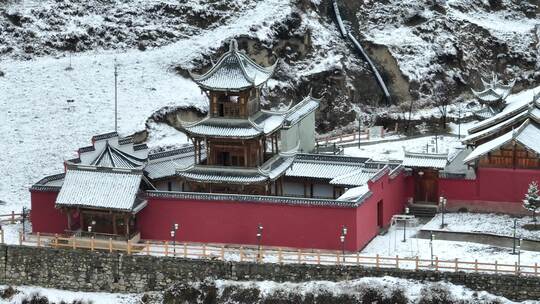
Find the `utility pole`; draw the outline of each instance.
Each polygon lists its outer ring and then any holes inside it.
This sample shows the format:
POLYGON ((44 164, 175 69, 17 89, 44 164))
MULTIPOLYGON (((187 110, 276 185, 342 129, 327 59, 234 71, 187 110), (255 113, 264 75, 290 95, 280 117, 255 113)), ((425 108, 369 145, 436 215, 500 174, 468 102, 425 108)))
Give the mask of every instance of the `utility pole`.
POLYGON ((115 81, 114 85, 115 95, 114 99, 115 99, 115 112, 114 118, 115 119, 114 128, 116 133, 118 131, 117 126, 117 87, 118 69, 118 67, 115 58, 114 69, 114 73, 115 81))

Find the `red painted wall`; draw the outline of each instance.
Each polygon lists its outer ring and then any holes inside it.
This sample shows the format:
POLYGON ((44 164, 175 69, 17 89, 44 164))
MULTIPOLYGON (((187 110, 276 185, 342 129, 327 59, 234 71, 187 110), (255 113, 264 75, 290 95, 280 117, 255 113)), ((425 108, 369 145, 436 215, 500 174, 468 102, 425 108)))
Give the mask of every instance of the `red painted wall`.
POLYGON ((407 190, 406 177, 401 173, 394 178, 390 178, 388 174, 373 182, 369 182, 369 187, 373 194, 370 198, 363 203, 357 210, 357 242, 360 246, 360 249, 366 246, 379 232, 379 227, 377 226, 378 210, 377 206, 378 202, 382 201, 383 207, 383 228, 389 225, 393 215, 402 213, 406 204, 407 190))
POLYGON ((53 192, 31 191, 31 210, 32 232, 34 233, 38 232, 43 233, 63 233, 67 226, 67 217, 55 208, 55 203, 58 193, 59 192, 53 192))
POLYGON ((177 236, 177 241, 241 244, 257 244, 256 234, 258 223, 264 227, 262 241, 262 245, 303 248, 341 249, 340 235, 343 224, 349 229, 345 244, 348 251, 360 250, 378 233, 377 220, 377 202, 383 200, 384 212, 384 222, 387 226, 392 215, 403 210, 405 185, 403 174, 391 180, 386 175, 370 185, 374 194, 357 208, 347 208, 304 206, 250 202, 191 200, 185 200, 170 198, 149 198, 148 205, 137 216, 142 239, 170 240, 170 230, 173 223, 177 223, 181 226, 177 236))
MULTIPOLYGON (((238 244, 257 244, 256 234, 259 223, 264 227, 261 244, 273 246, 330 249, 337 249, 341 247, 339 237, 342 225, 348 226, 348 234, 347 239, 356 239, 355 232, 356 208, 339 208, 300 206, 260 203, 225 201, 182 200, 178 199, 156 198, 149 198, 148 205, 139 213, 137 218, 142 239, 149 239, 170 240, 170 230, 173 223, 178 223, 180 227, 177 237, 178 241, 199 242, 208 242, 238 244)), ((358 244, 351 242, 346 242, 347 250, 353 250, 357 248, 358 244)))
POLYGON ((540 170, 509 169, 495 168, 479 168, 477 171, 477 178, 473 180, 439 179, 439 194, 448 198, 448 206, 452 211, 453 209, 466 208, 472 211, 487 211, 517 213, 527 213, 521 206, 524 196, 531 181, 540 181, 540 170))

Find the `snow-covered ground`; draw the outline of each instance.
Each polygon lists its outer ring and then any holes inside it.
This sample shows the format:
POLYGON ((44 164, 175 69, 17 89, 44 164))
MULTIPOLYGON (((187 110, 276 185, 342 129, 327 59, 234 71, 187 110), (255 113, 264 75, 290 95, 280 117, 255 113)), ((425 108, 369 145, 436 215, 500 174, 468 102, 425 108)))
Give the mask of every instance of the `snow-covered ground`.
POLYGON ((403 160, 404 156, 404 150, 415 152, 426 152, 427 148, 429 153, 434 153, 437 145, 438 149, 438 153, 449 153, 451 156, 458 148, 462 147, 462 145, 457 137, 449 136, 439 136, 436 144, 434 135, 412 139, 406 139, 389 143, 383 143, 364 145, 359 149, 358 147, 351 147, 345 148, 344 153, 346 155, 362 157, 369 157, 374 159, 383 161, 388 160, 403 160))
MULTIPOLYGON (((369 277, 353 280, 348 280, 339 282, 319 281, 314 281, 302 283, 292 283, 290 282, 280 283, 269 281, 254 282, 256 281, 243 282, 222 280, 216 280, 216 287, 221 291, 227 287, 233 286, 241 288, 254 288, 259 289, 262 297, 276 293, 286 295, 293 292, 300 295, 311 294, 318 295, 324 293, 334 295, 342 295, 340 294, 352 295, 360 293, 368 288, 381 291, 387 296, 391 295, 392 290, 401 289, 404 293, 411 303, 418 303, 419 299, 423 296, 423 289, 428 288, 433 284, 438 284, 449 291, 451 299, 455 301, 463 300, 466 303, 474 301, 470 303, 503 303, 505 304, 516 303, 503 297, 495 296, 485 291, 474 291, 468 288, 450 283, 445 282, 435 283, 428 283, 385 276, 379 278, 369 277)), ((525 303, 529 304, 540 303, 537 301, 526 301, 520 303, 525 303)))
MULTIPOLYGON (((38 294, 47 298, 50 303, 59 303, 62 301, 69 303, 80 300, 83 303, 108 304, 129 304, 138 303, 142 295, 130 294, 98 293, 99 292, 77 292, 55 289, 32 286, 12 286, 19 292, 9 299, 0 299, 0 303, 4 304, 18 304, 35 294, 38 294)), ((9 286, 4 285, 0 285, 0 289, 3 290, 9 286)))
POLYGON ((118 86, 118 125, 120 135, 126 135, 144 129, 146 120, 151 114, 165 106, 192 106, 203 109, 207 107, 206 98, 193 82, 174 73, 169 67, 178 64, 186 68, 191 67, 191 62, 221 46, 226 39, 242 35, 254 36, 265 42, 272 33, 271 25, 283 20, 291 13, 292 7, 287 0, 259 1, 252 9, 238 12, 229 19, 228 23, 220 27, 203 31, 198 35, 189 37, 167 46, 142 52, 135 50, 120 53, 112 51, 76 54, 71 58, 73 70, 68 71, 69 58, 45 57, 27 61, 5 60, 1 66, 6 75, 0 78, 0 129, 5 136, 0 145, 4 153, 0 161, 3 176, 0 180, 0 199, 8 203, 0 208, 0 213, 7 213, 13 210, 18 211, 29 204, 28 187, 45 175, 61 172, 63 160, 73 156, 75 150, 90 143, 91 136, 114 130, 114 70, 115 60, 119 67, 118 86), (73 106, 67 103, 67 99, 74 99, 73 106))
POLYGON ((446 225, 444 229, 440 228, 442 214, 438 214, 422 228, 426 230, 439 230, 459 232, 468 232, 485 233, 506 236, 513 236, 514 219, 517 219, 516 237, 521 238, 535 240, 540 240, 540 231, 531 231, 520 227, 525 224, 531 224, 532 217, 516 218, 508 215, 500 214, 468 213, 446 213, 444 219, 446 225))
MULTIPOLYGON (((430 240, 426 239, 421 239, 413 237, 421 229, 423 225, 406 228, 406 242, 402 242, 403 238, 403 226, 400 225, 391 227, 387 234, 378 236, 363 249, 361 253, 374 255, 378 254, 386 256, 414 257, 419 256, 419 258, 429 260, 431 256, 430 240)), ((517 255, 511 255, 512 249, 508 248, 465 242, 448 241, 435 239, 433 243, 433 254, 440 259, 451 261, 457 258, 460 260, 472 262, 476 259, 481 262, 492 263, 496 261, 501 264, 508 264, 513 265, 518 259, 517 255)), ((526 251, 521 251, 521 264, 533 266, 540 261, 540 252, 526 251)))

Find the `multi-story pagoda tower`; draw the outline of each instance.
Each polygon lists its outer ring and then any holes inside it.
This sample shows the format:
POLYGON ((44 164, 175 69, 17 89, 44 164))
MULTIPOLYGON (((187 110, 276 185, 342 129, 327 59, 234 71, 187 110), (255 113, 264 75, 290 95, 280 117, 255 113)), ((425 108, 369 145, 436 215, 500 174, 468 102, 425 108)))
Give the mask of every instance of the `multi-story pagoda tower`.
POLYGON ((211 69, 201 75, 192 74, 193 79, 209 97, 209 112, 207 117, 194 123, 184 123, 182 127, 185 132, 192 140, 195 147, 195 163, 191 167, 178 169, 176 174, 188 185, 189 191, 204 192, 234 193, 278 195, 283 193, 281 177, 293 162, 297 151, 313 149, 313 144, 300 141, 301 133, 306 132, 313 133, 305 138, 314 138, 314 121, 306 127, 301 126, 306 117, 311 115, 318 106, 318 100, 308 97, 294 107, 282 112, 262 110, 260 106, 261 89, 273 75, 277 62, 269 67, 259 66, 243 52, 239 51, 236 40, 231 40, 228 50, 211 69))
POLYGON ((481 80, 484 86, 484 90, 480 91, 471 90, 479 102, 482 106, 482 108, 474 113, 477 118, 481 120, 488 119, 501 112, 501 111, 505 106, 505 101, 508 95, 510 94, 515 83, 515 80, 513 80, 507 84, 503 84, 501 80, 497 76, 494 72, 492 75, 492 79, 486 81, 483 77, 481 80))

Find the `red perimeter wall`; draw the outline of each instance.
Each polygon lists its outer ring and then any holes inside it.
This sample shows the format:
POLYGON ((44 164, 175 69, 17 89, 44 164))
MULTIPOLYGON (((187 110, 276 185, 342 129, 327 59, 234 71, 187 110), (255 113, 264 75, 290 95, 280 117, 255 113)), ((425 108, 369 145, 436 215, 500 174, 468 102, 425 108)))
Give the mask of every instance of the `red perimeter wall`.
POLYGON ((513 213, 526 213, 526 211, 522 206, 522 201, 529 185, 531 181, 540 181, 540 170, 511 169, 493 168, 479 168, 477 171, 477 176, 475 180, 452 179, 439 179, 439 194, 448 198, 448 208, 451 210, 457 210, 460 208, 466 208, 471 211, 483 211, 513 213))
POLYGON ((241 244, 257 244, 256 234, 259 223, 264 227, 261 243, 264 245, 302 248, 341 249, 341 244, 339 238, 343 224, 349 229, 345 244, 346 250, 353 251, 361 249, 378 233, 377 220, 377 202, 383 199, 383 213, 384 225, 388 224, 393 214, 402 212, 404 204, 404 183, 402 173, 394 179, 389 179, 387 174, 369 186, 374 194, 357 208, 346 208, 323 206, 291 205, 253 202, 194 200, 150 197, 147 206, 138 215, 138 223, 142 239, 170 240, 170 230, 173 223, 177 223, 181 226, 177 236, 177 241, 241 244))
POLYGON ((35 233, 39 232, 42 233, 63 233, 67 227, 67 217, 55 208, 55 203, 58 193, 59 192, 53 192, 31 191, 31 213, 30 215, 32 223, 32 232, 35 233))

